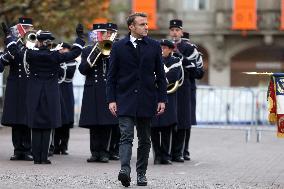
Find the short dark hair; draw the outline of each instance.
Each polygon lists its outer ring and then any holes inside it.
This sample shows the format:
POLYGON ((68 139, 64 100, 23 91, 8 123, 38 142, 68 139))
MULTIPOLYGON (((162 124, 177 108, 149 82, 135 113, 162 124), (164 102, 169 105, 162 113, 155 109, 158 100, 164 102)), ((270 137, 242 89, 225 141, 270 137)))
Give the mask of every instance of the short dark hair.
POLYGON ((127 24, 128 28, 131 24, 133 24, 136 17, 142 17, 147 18, 147 14, 142 12, 137 12, 130 14, 127 19, 127 24))

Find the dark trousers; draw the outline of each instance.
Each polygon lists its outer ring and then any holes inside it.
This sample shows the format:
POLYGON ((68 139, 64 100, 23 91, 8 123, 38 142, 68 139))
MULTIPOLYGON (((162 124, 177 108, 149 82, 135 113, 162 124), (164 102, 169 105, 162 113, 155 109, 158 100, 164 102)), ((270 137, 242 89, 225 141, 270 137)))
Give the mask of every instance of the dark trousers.
POLYGON ((152 127, 151 130, 151 137, 154 155, 154 159, 165 160, 171 160, 171 149, 172 131, 172 127, 170 126, 166 127, 152 127))
POLYGON ((112 127, 111 134, 111 138, 110 147, 109 152, 110 150, 110 155, 117 155, 118 157, 119 153, 119 147, 120 135, 121 137, 120 132, 120 130, 118 125, 113 125, 112 127))
POLYGON ((185 141, 185 137, 186 129, 178 129, 174 128, 173 130, 172 141, 172 158, 183 157, 184 145, 185 141))
POLYGON ((70 134, 70 128, 68 127, 59 127, 61 128, 57 128, 55 129, 54 138, 54 151, 67 151, 68 149, 68 145, 70 134))
POLYGON ((146 173, 148 162, 149 154, 151 146, 151 118, 138 118, 125 116, 121 116, 117 119, 119 120, 119 124, 121 136, 120 141, 119 152, 121 164, 121 169, 127 170, 129 174, 131 171, 130 162, 132 154, 132 144, 134 137, 134 125, 136 125, 137 134, 138 140, 137 159, 136 168, 137 173, 146 173))
POLYGON ((104 125, 106 126, 98 126, 90 129, 90 149, 92 156, 97 157, 99 157, 104 156, 109 157, 109 150, 111 134, 111 128, 113 128, 109 125, 104 125))
POLYGON ((12 141, 14 148, 14 154, 17 155, 25 155, 23 154, 30 155, 31 153, 31 129, 24 125, 19 125, 17 126, 13 126, 12 129, 12 141))
POLYGON ((51 129, 39 129, 33 128, 32 131, 32 152, 33 150, 34 161, 43 162, 41 161, 46 161, 48 158, 48 153, 49 145, 50 141, 51 129))
POLYGON ((191 127, 188 129, 186 129, 185 136, 185 142, 183 156, 190 156, 189 148, 189 144, 191 132, 191 127))

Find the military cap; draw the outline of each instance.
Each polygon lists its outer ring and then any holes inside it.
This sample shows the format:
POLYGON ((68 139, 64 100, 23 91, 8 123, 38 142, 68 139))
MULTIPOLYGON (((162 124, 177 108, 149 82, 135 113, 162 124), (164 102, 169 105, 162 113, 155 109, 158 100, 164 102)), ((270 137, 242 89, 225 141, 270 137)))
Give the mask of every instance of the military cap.
POLYGON ((174 43, 166 39, 162 39, 160 42, 161 45, 166 46, 172 49, 174 49, 174 43))
POLYGON ((71 49, 71 45, 65 42, 63 42, 61 47, 64 48, 71 49))
POLYGON ((183 34, 182 38, 187 39, 189 39, 190 35, 188 32, 183 32, 183 34))
POLYGON ((19 20, 19 24, 28 25, 32 25, 32 19, 30 18, 20 17, 19 20))
POLYGON ((174 27, 182 29, 182 20, 176 19, 172 19, 174 20, 170 20, 169 30, 170 29, 174 27))
POLYGON ((106 23, 106 29, 109 30, 117 31, 118 29, 117 25, 113 23, 106 23))
POLYGON ((48 40, 54 40, 55 39, 51 32, 47 31, 40 31, 39 35, 38 33, 37 36, 37 40, 41 41, 48 40))
POLYGON ((97 24, 93 24, 93 30, 100 31, 106 31, 106 24, 99 23, 97 24))

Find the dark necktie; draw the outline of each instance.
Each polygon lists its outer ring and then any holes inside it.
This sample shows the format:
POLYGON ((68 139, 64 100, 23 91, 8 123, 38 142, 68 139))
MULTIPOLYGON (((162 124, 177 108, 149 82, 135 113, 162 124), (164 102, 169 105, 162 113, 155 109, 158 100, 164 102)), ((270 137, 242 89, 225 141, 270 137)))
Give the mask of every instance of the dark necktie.
POLYGON ((137 45, 136 46, 136 51, 139 57, 140 51, 140 44, 141 46, 140 42, 141 44, 141 40, 136 39, 135 41, 137 45))

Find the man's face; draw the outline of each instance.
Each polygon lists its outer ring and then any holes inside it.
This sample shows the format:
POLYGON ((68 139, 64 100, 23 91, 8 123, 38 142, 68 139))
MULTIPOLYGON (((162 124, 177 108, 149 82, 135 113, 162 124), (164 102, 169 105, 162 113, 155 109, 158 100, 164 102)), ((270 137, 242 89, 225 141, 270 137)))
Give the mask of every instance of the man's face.
POLYGON ((147 36, 148 32, 148 24, 147 19, 146 17, 142 17, 138 16, 139 17, 136 17, 134 21, 129 27, 130 30, 133 35, 136 35, 137 38, 143 38, 141 37, 147 36))
POLYGON ((163 45, 161 45, 162 52, 162 56, 165 57, 169 56, 169 55, 172 51, 172 49, 167 46, 163 45))
POLYGON ((116 32, 112 30, 107 30, 106 38, 109 40, 111 36, 116 32))
POLYGON ((28 25, 22 24, 22 25, 26 32, 34 30, 34 29, 33 25, 28 25))
POLYGON ((170 28, 169 34, 173 41, 174 39, 175 42, 180 40, 183 35, 183 33, 182 29, 175 27, 171 27, 173 28, 170 28))

